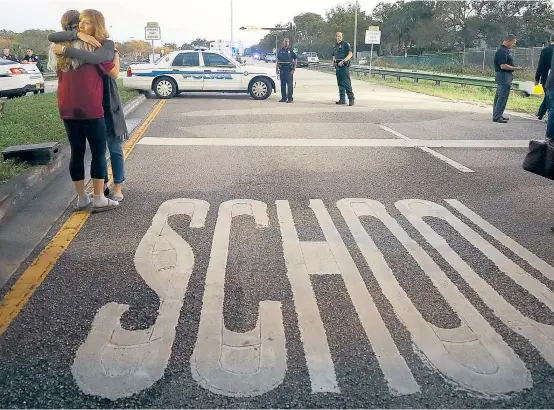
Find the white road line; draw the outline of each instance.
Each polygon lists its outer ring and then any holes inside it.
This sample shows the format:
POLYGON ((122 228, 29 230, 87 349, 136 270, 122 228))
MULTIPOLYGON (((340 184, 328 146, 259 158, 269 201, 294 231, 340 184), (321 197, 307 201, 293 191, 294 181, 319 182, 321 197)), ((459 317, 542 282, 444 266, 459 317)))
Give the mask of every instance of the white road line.
POLYGON ((554 268, 550 265, 509 237, 467 207, 459 201, 454 199, 447 199, 446 202, 455 209, 498 241, 504 246, 509 249, 522 259, 529 263, 534 268, 541 272, 543 276, 554 282, 554 268))
POLYGON ((473 173, 474 171, 455 161, 427 147, 419 147, 420 150, 427 153, 446 163, 462 172, 467 173, 473 173))
MULTIPOLYGON (((145 137, 137 144, 155 146, 232 146, 255 147, 398 147, 437 148, 527 148, 530 143, 526 140, 447 140, 387 139, 353 139, 291 138, 201 138, 155 137, 145 137)), ((436 152, 437 156, 442 155, 436 152)))
POLYGON ((380 124, 379 127, 384 130, 396 136, 401 139, 405 140, 406 141, 412 141, 412 139, 390 128, 384 125, 380 124))
MULTIPOLYGON (((465 173, 473 173, 474 171, 455 161, 433 150, 427 146, 419 146, 419 149, 427 153, 444 162, 458 170, 465 173)), ((409 143, 413 141, 412 139, 384 125, 379 125, 380 128, 396 136, 404 141, 409 143)))

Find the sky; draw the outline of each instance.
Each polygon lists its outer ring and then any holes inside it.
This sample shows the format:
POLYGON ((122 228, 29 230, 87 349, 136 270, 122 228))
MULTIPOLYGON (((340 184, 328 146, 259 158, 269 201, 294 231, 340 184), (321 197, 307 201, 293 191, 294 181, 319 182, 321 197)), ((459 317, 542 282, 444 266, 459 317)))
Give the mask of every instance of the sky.
MULTIPOLYGON (((0 11, 2 15, 0 29, 12 30, 18 32, 28 29, 60 29, 60 16, 68 9, 82 10, 86 8, 95 8, 104 14, 112 39, 118 42, 123 42, 132 39, 144 39, 144 28, 147 22, 159 22, 163 39, 159 43, 175 43, 179 45, 200 38, 229 40, 231 35, 231 0, 95 0, 0 0, 0 11)), ((234 40, 243 42, 245 47, 255 44, 267 33, 263 31, 240 31, 238 27, 247 26, 272 27, 279 23, 289 21, 296 15, 306 12, 314 12, 324 15, 325 11, 339 4, 347 5, 349 0, 233 0, 233 14, 234 40)), ((360 8, 370 12, 380 0, 359 0, 360 8)))

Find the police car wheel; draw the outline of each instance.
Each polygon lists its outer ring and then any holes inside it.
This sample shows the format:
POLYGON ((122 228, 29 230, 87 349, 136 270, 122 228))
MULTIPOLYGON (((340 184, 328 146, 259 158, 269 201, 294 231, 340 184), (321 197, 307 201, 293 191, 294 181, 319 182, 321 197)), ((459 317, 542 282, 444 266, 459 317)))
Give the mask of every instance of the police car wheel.
POLYGON ((260 78, 255 80, 251 83, 249 91, 252 98, 258 100, 262 100, 266 99, 270 96, 272 91, 270 83, 266 80, 260 78))
POLYGON ((176 95, 177 91, 177 86, 174 80, 166 77, 158 78, 154 83, 153 90, 156 96, 161 99, 168 99, 172 98, 176 95))

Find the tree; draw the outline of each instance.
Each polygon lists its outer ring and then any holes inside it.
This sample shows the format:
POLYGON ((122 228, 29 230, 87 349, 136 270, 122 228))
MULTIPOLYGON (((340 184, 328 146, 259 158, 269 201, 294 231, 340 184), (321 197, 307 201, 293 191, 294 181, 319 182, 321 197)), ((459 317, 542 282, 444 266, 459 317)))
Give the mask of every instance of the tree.
MULTIPOLYGON (((554 30, 554 14, 552 2, 548 0, 529 1, 509 0, 461 0, 459 1, 397 1, 393 3, 385 2, 379 3, 370 14, 362 10, 358 10, 358 50, 370 49, 364 43, 365 31, 369 25, 377 25, 381 27, 381 44, 378 51, 382 54, 411 54, 434 53, 444 51, 459 51, 484 45, 495 46, 501 43, 506 34, 513 33, 518 37, 518 45, 524 47, 539 46, 548 41, 549 36, 554 30)), ((355 6, 351 3, 347 5, 339 5, 327 11, 324 16, 314 13, 303 13, 293 18, 296 29, 294 42, 300 51, 315 51, 325 58, 329 58, 336 31, 342 31, 346 41, 353 42, 355 6)), ((256 47, 267 52, 275 47, 275 37, 280 41, 285 35, 279 32, 269 32, 256 47)))
POLYGON ((191 44, 195 47, 204 47, 209 48, 211 42, 204 38, 198 38, 194 40, 193 40, 191 44))
POLYGON ((296 41, 300 43, 313 43, 318 41, 325 31, 325 22, 322 16, 316 13, 304 13, 294 17, 293 21, 296 28, 296 41))
POLYGON ((130 49, 130 50, 134 57, 141 57, 149 55, 152 51, 152 47, 148 42, 141 40, 132 40, 126 43, 130 49))

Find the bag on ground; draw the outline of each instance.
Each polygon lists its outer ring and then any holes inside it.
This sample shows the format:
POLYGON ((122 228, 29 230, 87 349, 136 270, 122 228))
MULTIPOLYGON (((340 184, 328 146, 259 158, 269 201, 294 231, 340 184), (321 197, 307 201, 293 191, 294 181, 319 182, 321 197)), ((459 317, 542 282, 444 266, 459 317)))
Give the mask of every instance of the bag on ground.
POLYGON ((527 171, 544 177, 549 179, 554 180, 554 147, 545 141, 540 141, 532 140, 529 144, 529 150, 523 162, 523 169, 527 171))

